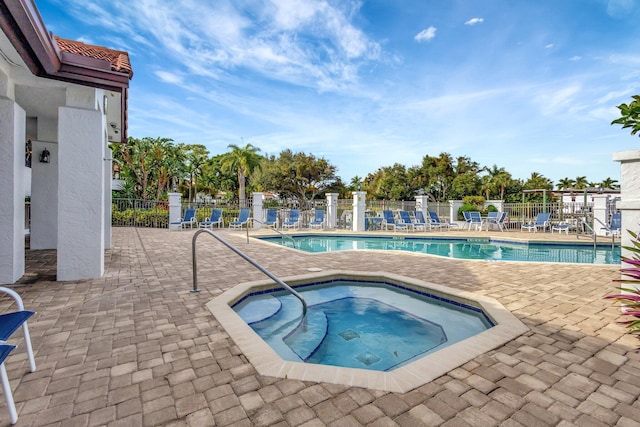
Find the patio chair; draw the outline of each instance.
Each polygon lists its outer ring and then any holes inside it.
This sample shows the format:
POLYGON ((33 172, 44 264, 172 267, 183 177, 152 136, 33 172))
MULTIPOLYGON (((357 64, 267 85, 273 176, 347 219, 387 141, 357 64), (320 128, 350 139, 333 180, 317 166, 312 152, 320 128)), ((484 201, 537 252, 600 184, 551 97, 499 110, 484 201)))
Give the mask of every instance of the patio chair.
POLYGON ((407 229, 408 231, 415 230, 415 224, 408 211, 400 210, 399 215, 401 223, 405 224, 407 225, 407 229))
POLYGON ((398 228, 408 230, 408 225, 400 222, 396 222, 394 216, 393 212, 390 210, 383 210, 383 219, 382 226, 387 231, 391 226, 395 232, 398 228))
POLYGON ((436 211, 428 211, 430 218, 430 226, 432 227, 441 228, 445 228, 448 230, 451 228, 457 228, 459 227, 457 223, 456 223, 441 221, 436 211))
MULTIPOLYGON (((504 230, 504 225, 507 217, 507 213, 505 212, 496 212, 497 215, 487 216, 489 217, 485 218, 485 222, 487 225, 487 232, 489 229, 489 227, 496 226, 500 229, 501 232, 505 231, 504 230)), ((488 213, 491 214, 491 212, 488 213)))
POLYGON ((265 220, 263 224, 266 227, 277 228, 277 224, 278 216, 277 209, 274 208, 270 208, 266 210, 266 216, 265 220))
POLYGON ((600 229, 606 230, 605 231, 608 236, 610 235, 619 237, 621 234, 621 212, 617 212, 612 215, 609 225, 600 229))
POLYGON ((475 227, 476 230, 480 230, 482 229, 482 225, 483 223, 481 215, 479 211, 470 211, 468 212, 469 218, 469 222, 467 223, 468 229, 469 230, 471 230, 471 227, 475 227))
POLYGON ((246 224, 248 228, 248 223, 250 219, 250 209, 248 208, 241 208, 237 219, 229 223, 229 228, 232 229, 240 228, 240 229, 246 224))
POLYGON ((224 226, 224 222, 222 214, 223 213, 222 209, 213 208, 211 213, 210 218, 198 224, 200 228, 208 228, 212 229, 213 225, 217 225, 219 229, 224 226))
POLYGON ((560 234, 564 231, 568 236, 569 232, 570 225, 567 221, 562 221, 561 223, 555 224, 551 226, 551 233, 553 234, 554 231, 556 231, 560 234))
POLYGON ((314 218, 309 224, 309 228, 324 228, 325 216, 325 211, 321 209, 316 209, 314 213, 314 218))
POLYGON ((427 232, 427 228, 428 226, 430 231, 431 227, 430 223, 427 223, 425 219, 423 211, 417 210, 414 213, 414 229, 421 229, 427 232))
POLYGON ((192 208, 189 208, 185 210, 183 217, 179 219, 181 220, 175 222, 171 222, 170 225, 176 226, 180 226, 181 229, 188 225, 191 229, 195 225, 197 228, 198 224, 196 217, 196 209, 192 208))
POLYGON ((300 210, 298 209, 290 209, 288 219, 282 223, 282 228, 287 228, 285 229, 292 228, 299 228, 300 226, 300 210))
POLYGON ((18 418, 16 409, 4 362, 9 353, 17 347, 12 345, 6 343, 16 330, 22 326, 24 339, 31 372, 36 372, 36 366, 27 321, 35 312, 24 309, 23 301, 17 292, 5 287, 0 287, 0 292, 3 292, 13 298, 18 310, 6 313, 0 315, 0 378, 9 413, 11 424, 15 424, 18 418))
POLYGON ((521 226, 521 230, 525 230, 537 232, 538 228, 542 228, 543 231, 546 231, 546 228, 549 227, 549 221, 550 213, 538 213, 534 222, 527 223, 521 226))

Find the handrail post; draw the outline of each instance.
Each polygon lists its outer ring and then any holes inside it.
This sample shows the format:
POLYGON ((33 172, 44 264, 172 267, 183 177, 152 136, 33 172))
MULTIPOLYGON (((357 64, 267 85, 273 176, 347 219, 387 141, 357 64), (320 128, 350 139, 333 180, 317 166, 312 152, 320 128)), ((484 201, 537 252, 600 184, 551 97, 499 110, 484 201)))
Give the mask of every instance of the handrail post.
POLYGON ((197 237, 202 233, 207 233, 255 267, 264 274, 301 301, 302 307, 302 317, 305 318, 307 311, 307 303, 300 294, 273 274, 260 265, 254 260, 221 237, 216 234, 211 230, 205 229, 200 229, 193 234, 192 242, 193 288, 191 292, 199 292, 200 290, 197 286, 197 268, 196 245, 197 237))

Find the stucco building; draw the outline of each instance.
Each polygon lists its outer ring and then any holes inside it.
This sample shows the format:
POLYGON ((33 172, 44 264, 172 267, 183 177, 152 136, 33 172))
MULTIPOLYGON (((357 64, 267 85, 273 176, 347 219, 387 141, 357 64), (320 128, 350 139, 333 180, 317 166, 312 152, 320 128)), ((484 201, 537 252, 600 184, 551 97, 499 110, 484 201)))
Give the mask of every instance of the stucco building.
POLYGON ((1 0, 0 5, 0 171, 0 284, 16 283, 25 273, 25 195, 30 194, 31 206, 30 249, 57 249, 57 280, 75 280, 101 277, 104 271, 104 250, 110 246, 111 227, 110 210, 112 162, 108 142, 127 142, 127 97, 130 79, 133 75, 128 53, 61 38, 48 32, 33 0, 1 0), (25 173, 25 163, 31 149, 31 176, 25 173))

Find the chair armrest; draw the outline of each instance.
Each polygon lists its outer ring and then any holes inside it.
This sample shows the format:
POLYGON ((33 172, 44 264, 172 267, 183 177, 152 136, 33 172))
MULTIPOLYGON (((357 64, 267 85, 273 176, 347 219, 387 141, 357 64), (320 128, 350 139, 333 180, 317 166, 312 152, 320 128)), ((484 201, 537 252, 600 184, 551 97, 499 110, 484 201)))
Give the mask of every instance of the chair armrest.
POLYGON ((17 305, 19 310, 22 311, 24 310, 24 306, 23 301, 19 294, 11 289, 4 287, 0 287, 0 292, 4 292, 12 297, 15 301, 17 305))

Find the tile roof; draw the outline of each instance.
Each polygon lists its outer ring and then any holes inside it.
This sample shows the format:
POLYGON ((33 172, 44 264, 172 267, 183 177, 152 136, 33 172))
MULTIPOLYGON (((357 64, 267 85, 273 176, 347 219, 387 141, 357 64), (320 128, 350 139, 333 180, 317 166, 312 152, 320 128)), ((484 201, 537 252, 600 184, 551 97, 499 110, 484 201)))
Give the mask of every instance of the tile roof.
POLYGON ((133 73, 128 54, 127 52, 115 50, 104 47, 86 44, 81 42, 67 39, 64 39, 54 35, 56 41, 60 50, 66 52, 91 58, 110 62, 111 66, 111 70, 122 73, 127 74, 131 77, 133 73))

